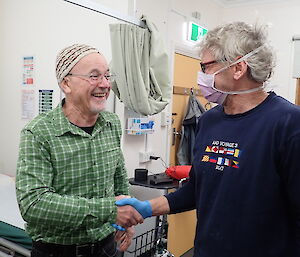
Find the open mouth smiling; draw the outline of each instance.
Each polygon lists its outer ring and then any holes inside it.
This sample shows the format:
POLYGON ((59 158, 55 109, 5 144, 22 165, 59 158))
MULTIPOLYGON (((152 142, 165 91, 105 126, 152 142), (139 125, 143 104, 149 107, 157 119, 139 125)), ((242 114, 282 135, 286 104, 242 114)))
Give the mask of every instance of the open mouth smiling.
POLYGON ((92 96, 95 97, 99 98, 104 97, 105 97, 107 93, 93 93, 92 96))

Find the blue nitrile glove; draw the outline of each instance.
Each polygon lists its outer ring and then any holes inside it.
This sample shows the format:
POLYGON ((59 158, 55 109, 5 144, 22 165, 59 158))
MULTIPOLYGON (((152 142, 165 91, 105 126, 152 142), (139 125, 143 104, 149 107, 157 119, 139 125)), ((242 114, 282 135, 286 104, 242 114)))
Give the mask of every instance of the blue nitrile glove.
POLYGON ((111 225, 111 226, 120 231, 126 231, 124 230, 126 229, 121 226, 114 223, 112 224, 111 225))
POLYGON ((144 219, 152 216, 152 209, 151 205, 149 201, 141 201, 135 198, 125 198, 115 202, 116 205, 119 206, 130 205, 136 209, 142 216, 144 219))

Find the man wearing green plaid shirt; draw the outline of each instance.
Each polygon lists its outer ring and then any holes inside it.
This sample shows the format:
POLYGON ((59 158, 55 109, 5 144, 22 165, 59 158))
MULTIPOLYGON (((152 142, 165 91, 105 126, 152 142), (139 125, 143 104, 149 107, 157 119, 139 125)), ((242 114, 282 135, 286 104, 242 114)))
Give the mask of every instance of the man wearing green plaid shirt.
POLYGON ((51 111, 39 115, 22 129, 17 170, 17 179, 16 183, 17 197, 22 216, 27 223, 26 229, 33 240, 32 257, 117 256, 116 241, 119 241, 119 249, 124 252, 130 244, 133 233, 133 226, 143 221, 141 215, 132 207, 116 207, 115 201, 128 196, 128 181, 122 152, 120 146, 121 129, 120 122, 115 114, 104 111, 105 106, 110 90, 110 83, 113 77, 109 72, 108 66, 106 61, 99 51, 91 46, 76 44, 64 49, 58 54, 56 64, 56 74, 59 85, 65 96, 61 104, 51 111), (115 230, 111 224, 116 224, 128 228, 124 231, 119 231, 114 234, 115 230))

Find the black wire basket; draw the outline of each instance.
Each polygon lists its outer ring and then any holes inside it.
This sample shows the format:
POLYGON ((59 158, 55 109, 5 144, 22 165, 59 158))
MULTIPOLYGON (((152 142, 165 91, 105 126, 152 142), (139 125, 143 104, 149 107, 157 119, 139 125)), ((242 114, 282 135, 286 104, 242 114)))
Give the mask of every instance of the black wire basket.
MULTIPOLYGON (((165 256, 169 256, 162 254, 166 251, 167 243, 167 231, 168 225, 166 220, 164 219, 163 219, 158 221, 155 227, 136 237, 133 240, 132 246, 127 251, 127 252, 132 254, 132 256, 137 257, 142 257, 165 256)), ((171 256, 173 255, 168 255, 171 256)))

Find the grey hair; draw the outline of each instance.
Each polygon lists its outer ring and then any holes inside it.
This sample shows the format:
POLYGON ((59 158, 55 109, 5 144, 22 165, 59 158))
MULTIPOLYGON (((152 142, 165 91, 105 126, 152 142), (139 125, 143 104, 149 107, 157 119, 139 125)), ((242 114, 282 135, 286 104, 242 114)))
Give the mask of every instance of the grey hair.
POLYGON ((209 50, 218 61, 231 63, 235 61, 237 57, 241 57, 261 46, 264 45, 257 53, 246 59, 249 68, 248 73, 249 78, 257 82, 265 82, 272 76, 276 61, 275 55, 273 49, 267 44, 267 26, 251 25, 241 22, 235 22, 219 26, 208 32, 203 40, 199 45, 200 51, 200 59, 204 51, 209 50))

